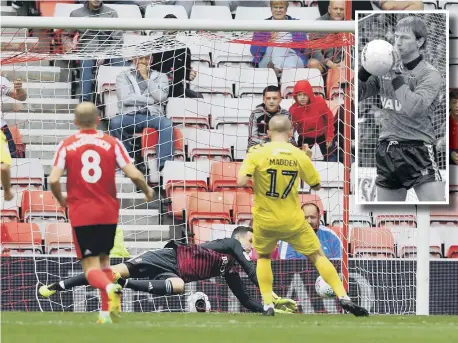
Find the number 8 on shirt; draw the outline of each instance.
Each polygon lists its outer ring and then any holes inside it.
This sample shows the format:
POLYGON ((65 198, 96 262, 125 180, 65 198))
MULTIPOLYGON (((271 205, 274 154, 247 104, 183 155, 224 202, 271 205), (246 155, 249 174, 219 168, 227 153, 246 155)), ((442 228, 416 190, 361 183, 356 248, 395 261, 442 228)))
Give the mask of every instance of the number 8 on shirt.
POLYGON ((108 255, 113 246, 116 229, 119 217, 119 202, 116 196, 116 185, 115 180, 116 168, 122 168, 131 162, 128 154, 122 143, 117 139, 96 130, 83 130, 67 138, 60 143, 54 161, 53 166, 62 170, 67 170, 67 200, 69 211, 69 217, 72 225, 75 245, 78 258, 82 258, 90 256, 108 255))

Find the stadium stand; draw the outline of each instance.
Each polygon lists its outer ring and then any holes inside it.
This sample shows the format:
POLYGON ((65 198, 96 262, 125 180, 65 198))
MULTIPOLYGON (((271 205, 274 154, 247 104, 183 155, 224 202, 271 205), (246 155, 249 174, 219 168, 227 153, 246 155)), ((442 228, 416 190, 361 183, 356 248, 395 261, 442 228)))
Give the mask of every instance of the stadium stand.
MULTIPOLYGON (((166 106, 166 115, 178 124, 175 129, 175 160, 166 162, 161 177, 154 170, 155 149, 157 142, 157 131, 148 128, 140 134, 142 160, 147 166, 149 182, 160 185, 164 193, 159 205, 145 204, 142 197, 125 177, 117 175, 116 179, 121 208, 121 222, 132 252, 144 249, 143 243, 150 243, 159 248, 167 238, 173 238, 174 227, 188 223, 196 241, 203 241, 229 234, 235 224, 250 224, 253 197, 249 189, 238 190, 234 183, 234 176, 241 160, 245 157, 246 149, 248 119, 252 109, 262 101, 259 95, 267 84, 280 84, 283 98, 282 107, 289 108, 292 102, 289 98, 294 83, 302 78, 311 81, 317 94, 321 94, 335 111, 341 101, 337 95, 343 92, 340 84, 343 77, 340 69, 331 70, 324 81, 320 72, 314 69, 284 70, 279 81, 271 69, 256 69, 251 66, 252 57, 248 45, 199 41, 192 37, 180 37, 191 49, 193 66, 198 72, 196 79, 190 83, 192 89, 204 94, 204 99, 190 99, 170 98, 166 106)), ((1 72, 8 78, 21 78, 29 95, 25 102, 3 99, 4 118, 11 126, 15 142, 25 153, 26 158, 13 161, 12 181, 17 193, 16 200, 1 203, 1 221, 18 223, 12 226, 4 224, 9 238, 4 242, 22 247, 24 242, 13 239, 14 233, 25 228, 25 222, 33 222, 33 231, 41 232, 40 241, 34 236, 26 239, 40 246, 40 251, 53 254, 72 253, 65 210, 57 206, 48 191, 47 182, 53 154, 59 141, 74 132, 72 109, 80 102, 75 99, 72 82, 61 82, 65 68, 55 66, 46 60, 1 65, 1 72)), ((401 243, 409 239, 401 237, 399 231, 408 236, 416 225, 414 210, 399 212, 396 208, 372 209, 356 205, 355 195, 351 194, 350 201, 351 246, 353 253, 401 257, 412 253, 401 243)), ((315 165, 323 178, 323 190, 309 194, 310 190, 301 185, 301 202, 315 201, 322 211, 324 222, 341 234, 344 167, 341 163, 316 161, 315 165)), ((435 250, 439 245, 443 257, 458 257, 457 218, 457 191, 451 195, 453 205, 445 210, 436 207, 431 210, 432 246, 435 250)), ((96 76, 96 94, 105 119, 117 114, 117 101, 115 90, 116 75, 126 67, 98 66, 96 76)), ((240 6, 236 9, 234 19, 226 6, 196 6, 191 13, 191 19, 245 20, 264 19, 271 16, 270 8, 252 8, 240 6)), ((81 6, 70 1, 37 1, 42 16, 55 16, 68 17, 72 10, 81 6)), ((145 18, 161 18, 171 13, 184 20, 189 17, 182 6, 158 5, 145 8, 145 18)), ((298 19, 313 19, 319 17, 317 7, 290 7, 287 12, 298 19)), ((138 6, 109 4, 122 17, 135 19, 143 16, 138 6)), ((451 1, 425 2, 427 8, 449 9, 456 16, 458 3, 451 1)), ((451 168, 451 190, 458 190, 457 166, 451 168)), ((450 27, 453 36, 458 38, 457 21, 452 19, 450 27)), ((451 38, 451 54, 458 54, 456 40, 451 38)), ((15 14, 14 9, 2 7, 2 15, 15 14)), ((323 158, 314 147, 314 159, 323 158)), ((32 46, 38 37, 29 37, 32 46)), ((451 67, 451 74, 458 69, 456 65, 451 67)), ((8 46, 8 50, 18 48, 13 45, 8 46)), ((2 37, 9 32, 2 30, 2 37)), ((452 57, 450 63, 458 63, 452 57)))

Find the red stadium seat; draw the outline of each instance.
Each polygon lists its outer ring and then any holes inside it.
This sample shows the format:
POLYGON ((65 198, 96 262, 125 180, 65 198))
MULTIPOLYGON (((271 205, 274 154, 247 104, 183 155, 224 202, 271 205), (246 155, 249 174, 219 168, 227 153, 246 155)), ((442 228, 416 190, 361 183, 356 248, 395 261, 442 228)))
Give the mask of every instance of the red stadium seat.
POLYGON ((237 184, 237 180, 238 172, 241 166, 241 162, 222 162, 218 161, 213 163, 211 167, 210 176, 210 190, 214 192, 221 191, 232 190, 236 191, 241 190, 252 194, 252 186, 244 187, 239 187, 237 184))
POLYGON ((254 194, 251 194, 243 192, 237 192, 234 197, 233 212, 233 218, 234 224, 241 225, 250 225, 252 218, 252 214, 251 209, 253 205, 254 199, 254 194))
POLYGON ((75 247, 73 241, 73 236, 71 224, 67 223, 54 223, 46 225, 45 231, 45 252, 48 254, 57 254, 61 255, 63 253, 68 254, 75 255, 75 247))
POLYGON ((10 223, 1 223, 1 253, 11 255, 34 252, 35 253, 42 253, 42 238, 40 230, 37 224, 33 223, 24 223, 10 222, 10 223))
POLYGON ((451 245, 447 253, 447 257, 449 258, 453 258, 458 259, 458 246, 456 245, 452 246, 451 245))
MULTIPOLYGON (((327 78, 326 82, 327 86, 327 92, 326 97, 330 99, 334 96, 332 95, 337 95, 343 91, 341 84, 347 82, 346 77, 346 69, 342 68, 336 68, 332 69, 329 69, 327 73, 327 78)), ((353 71, 351 71, 351 79, 353 79, 353 71)))
POLYGON ((37 8, 42 16, 50 17, 54 16, 55 6, 56 8, 56 3, 68 3, 72 4, 76 2, 73 0, 37 0, 37 8))
MULTIPOLYGON (((142 151, 142 155, 145 160, 150 156, 156 156, 156 147, 158 143, 159 137, 157 130, 150 128, 145 128, 142 133, 141 141, 142 151)), ((178 128, 174 127, 174 160, 185 160, 184 147, 184 140, 182 132, 178 128)))
POLYGON ((211 237, 211 228, 208 229, 208 223, 224 223, 231 224, 231 219, 230 212, 232 208, 234 199, 232 195, 215 192, 210 192, 206 193, 202 192, 194 192, 187 195, 186 198, 187 221, 189 225, 191 233, 195 234, 194 241, 203 241, 209 237, 211 237), (199 231, 194 231, 194 227, 198 228, 201 227, 207 227, 204 234, 199 231))
POLYGON ((56 218, 57 220, 61 220, 66 221, 67 218, 65 208, 59 205, 59 204, 50 191, 24 191, 22 199, 22 219, 26 222, 31 221, 33 217, 48 218, 56 218))
POLYGON ((0 201, 0 219, 2 223, 9 222, 18 222, 19 220, 19 209, 16 202, 17 198, 12 199, 14 200, 8 201, 3 201, 5 200, 0 201))
POLYGON ((394 239, 392 233, 386 227, 379 227, 375 228, 371 227, 354 227, 352 230, 350 242, 351 242, 351 253, 356 257, 367 258, 384 257, 388 258, 395 257, 394 244, 394 239))
POLYGON ((430 211, 430 222, 458 222, 458 197, 450 196, 450 204, 448 205, 431 206, 430 211))
POLYGON ((170 180, 165 186, 166 198, 170 199, 169 200, 168 210, 175 218, 180 220, 183 219, 183 210, 186 208, 187 198, 191 194, 195 192, 207 192, 208 188, 207 184, 201 180, 170 180))
POLYGON ((23 142, 21 133, 20 133, 19 129, 15 126, 8 126, 8 127, 10 131, 14 142, 16 146, 16 149, 18 156, 22 156, 23 157, 25 156, 26 146, 23 142))

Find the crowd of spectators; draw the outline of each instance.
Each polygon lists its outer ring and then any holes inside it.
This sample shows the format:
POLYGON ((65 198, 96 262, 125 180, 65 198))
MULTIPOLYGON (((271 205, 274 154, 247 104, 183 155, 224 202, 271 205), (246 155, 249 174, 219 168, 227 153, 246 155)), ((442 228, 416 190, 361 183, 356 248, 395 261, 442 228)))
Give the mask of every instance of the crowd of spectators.
MULTIPOLYGON (((188 47, 144 56, 135 56, 130 60, 119 59, 103 60, 83 59, 79 65, 81 101, 96 101, 93 95, 96 67, 104 64, 118 66, 129 66, 129 70, 120 73, 116 81, 116 91, 118 99, 118 115, 110 119, 108 127, 111 134, 121 139, 133 158, 135 149, 131 138, 136 132, 140 132, 145 128, 153 128, 159 131, 158 167, 161 171, 166 161, 173 158, 173 136, 172 121, 165 116, 165 106, 169 97, 201 98, 201 94, 191 90, 188 83, 196 79, 197 71, 191 67, 191 53, 188 47)), ((326 101, 315 92, 307 80, 301 80, 295 85, 293 93, 294 103, 289 109, 279 107, 282 97, 278 84, 271 84, 263 91, 263 102, 254 108, 249 121, 248 147, 266 141, 266 130, 269 120, 275 115, 288 115, 292 121, 295 132, 293 143, 300 147, 317 145, 325 161, 343 161, 344 133, 344 108, 342 104, 337 111, 331 111, 326 101)), ((343 67, 343 48, 313 49, 264 46, 258 44, 251 47, 252 67, 273 69, 280 80, 284 68, 316 68, 321 72, 325 82, 329 70, 343 67)), ((379 104, 374 101, 362 105, 360 112, 360 151, 362 150, 361 166, 373 167, 372 151, 376 144, 377 137, 379 104)), ((112 1, 90 0, 78 1, 82 6, 71 13, 70 17, 83 17, 94 16, 115 18, 119 15, 108 5, 112 4, 136 4, 143 10, 152 3, 180 5, 190 14, 194 1, 112 1)), ((83 31, 65 31, 62 43, 66 50, 83 49, 93 46, 101 46, 105 43, 122 44, 123 36, 121 31, 106 31, 87 30, 83 31)), ((199 5, 218 5, 228 6, 232 12, 239 6, 270 6, 272 16, 265 20, 297 20, 291 10, 287 15, 288 7, 295 1, 278 1, 255 0, 251 1, 198 1, 199 5)), ((383 10, 403 9, 422 10, 423 2, 415 1, 397 2, 393 1, 352 1, 353 15, 355 10, 368 10, 376 8, 383 10)), ((253 40, 259 42, 301 42, 324 37, 300 32, 254 32, 253 40)), ((389 41, 393 39, 393 31, 396 15, 381 16, 383 22, 377 23, 380 29, 368 30, 362 35, 360 47, 372 39, 382 38, 389 41)), ((321 16, 317 20, 345 20, 345 1, 321 1, 317 3, 321 16)), ((440 67, 446 65, 435 59, 443 45, 439 42, 429 47, 425 54, 440 67)), ((12 1, 16 9, 28 7, 28 15, 37 15, 33 5, 22 1, 12 1)), ((355 124, 354 105, 352 101, 351 131, 352 151, 354 155, 355 124)), ((173 39, 177 32, 165 32, 159 39, 173 39)), ((430 22, 430 26, 438 30, 440 23, 430 22)), ((170 14, 164 18, 176 20, 176 15, 170 14)), ((456 153, 451 152, 451 164, 455 159, 456 153)), ((342 82, 342 90, 348 85, 342 82)))

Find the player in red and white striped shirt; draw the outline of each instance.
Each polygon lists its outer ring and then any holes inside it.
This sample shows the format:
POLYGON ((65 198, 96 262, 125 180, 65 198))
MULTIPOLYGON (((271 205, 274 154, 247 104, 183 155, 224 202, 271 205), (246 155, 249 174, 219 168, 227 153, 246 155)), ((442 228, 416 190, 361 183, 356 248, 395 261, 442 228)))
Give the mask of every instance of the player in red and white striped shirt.
POLYGON ((81 131, 63 140, 59 145, 55 156, 50 178, 51 191, 62 206, 68 206, 69 218, 72 225, 75 247, 87 279, 91 286, 100 290, 102 302, 102 307, 99 317, 98 323, 110 323, 118 318, 121 310, 121 286, 112 283, 113 277, 109 262, 109 252, 113 248, 115 233, 119 217, 119 202, 116 196, 116 188, 115 175, 118 167, 145 193, 147 201, 151 201, 155 193, 147 184, 143 175, 131 162, 129 156, 122 143, 117 139, 97 130, 99 118, 97 109, 93 103, 83 102, 75 108, 75 123, 81 131), (61 192, 60 178, 67 170, 67 198, 61 192))

